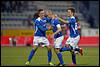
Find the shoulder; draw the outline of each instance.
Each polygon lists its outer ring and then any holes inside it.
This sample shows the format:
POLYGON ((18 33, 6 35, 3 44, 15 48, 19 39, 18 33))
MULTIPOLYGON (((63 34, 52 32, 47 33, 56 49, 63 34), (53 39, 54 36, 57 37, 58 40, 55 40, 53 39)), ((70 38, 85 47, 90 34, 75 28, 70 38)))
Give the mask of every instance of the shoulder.
POLYGON ((76 22, 76 18, 73 16, 69 19, 72 21, 76 22))
POLYGON ((59 19, 57 18, 54 19, 54 20, 56 23, 60 23, 59 19))
POLYGON ((36 24, 40 24, 41 19, 39 18, 37 18, 34 23, 36 24))
POLYGON ((38 18, 37 17, 36 21, 40 21, 42 19, 38 18))

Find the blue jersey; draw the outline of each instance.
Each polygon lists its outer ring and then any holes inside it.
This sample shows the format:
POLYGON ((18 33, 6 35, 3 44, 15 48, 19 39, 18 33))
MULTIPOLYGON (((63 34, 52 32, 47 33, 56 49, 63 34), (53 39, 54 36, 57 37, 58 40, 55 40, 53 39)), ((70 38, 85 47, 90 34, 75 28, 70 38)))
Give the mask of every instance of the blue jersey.
POLYGON ((45 37, 46 36, 46 32, 48 29, 46 23, 46 21, 47 23, 46 18, 40 19, 41 18, 37 18, 35 21, 35 34, 33 35, 37 36, 41 36, 45 37))
MULTIPOLYGON (((58 19, 56 18, 51 20, 51 24, 53 28, 53 32, 55 32, 59 29, 57 29, 57 25, 61 24, 60 23, 58 19)), ((56 34, 55 33, 54 38, 57 38, 63 35, 62 32, 60 32, 56 34)))
POLYGON ((68 23, 70 31, 70 37, 75 37, 79 35, 79 33, 77 27, 77 23, 75 17, 74 16, 70 18, 68 18, 68 22, 70 23, 68 23))

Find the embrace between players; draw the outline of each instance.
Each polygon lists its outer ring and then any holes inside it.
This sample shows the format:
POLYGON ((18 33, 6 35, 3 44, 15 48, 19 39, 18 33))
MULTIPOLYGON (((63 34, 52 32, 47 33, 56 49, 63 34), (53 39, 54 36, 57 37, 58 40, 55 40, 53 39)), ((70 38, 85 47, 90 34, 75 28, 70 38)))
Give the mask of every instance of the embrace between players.
POLYGON ((80 53, 82 56, 83 54, 82 48, 80 48, 78 47, 78 43, 80 39, 80 35, 78 31, 78 26, 76 25, 78 25, 76 21, 75 14, 74 16, 75 12, 75 9, 73 8, 68 8, 67 11, 68 20, 64 20, 60 18, 51 11, 50 10, 44 11, 43 9, 39 9, 37 13, 36 12, 37 16, 33 18, 35 19, 33 20, 35 25, 34 41, 33 42, 34 46, 30 53, 29 57, 28 58, 28 59, 25 64, 28 65, 29 65, 29 62, 30 64, 32 58, 34 55, 40 44, 44 44, 46 47, 48 51, 47 55, 48 57, 48 64, 51 66, 55 65, 51 62, 52 58, 52 53, 51 49, 50 44, 46 36, 46 31, 49 30, 53 30, 53 34, 51 35, 54 39, 54 50, 59 60, 59 62, 58 66, 64 66, 64 62, 62 57, 62 53, 60 52, 66 51, 70 51, 72 56, 72 64, 76 64, 76 53, 75 53, 76 51, 80 53), (61 21, 64 23, 68 24, 69 29, 70 31, 70 35, 66 42, 66 44, 63 48, 62 46, 62 42, 64 38, 64 34, 63 36, 62 31, 60 24, 60 20, 61 21), (47 23, 48 21, 50 25, 47 25, 47 23))

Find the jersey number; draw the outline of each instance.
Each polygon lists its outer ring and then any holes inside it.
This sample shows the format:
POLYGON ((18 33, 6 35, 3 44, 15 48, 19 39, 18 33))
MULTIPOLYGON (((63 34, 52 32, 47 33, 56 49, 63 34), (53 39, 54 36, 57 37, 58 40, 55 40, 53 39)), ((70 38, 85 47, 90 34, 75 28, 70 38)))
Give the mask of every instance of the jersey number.
POLYGON ((74 32, 75 35, 76 33, 77 27, 77 23, 75 23, 75 29, 72 25, 72 28, 74 32))
POLYGON ((76 31, 78 26, 76 22, 75 24, 75 29, 76 31))

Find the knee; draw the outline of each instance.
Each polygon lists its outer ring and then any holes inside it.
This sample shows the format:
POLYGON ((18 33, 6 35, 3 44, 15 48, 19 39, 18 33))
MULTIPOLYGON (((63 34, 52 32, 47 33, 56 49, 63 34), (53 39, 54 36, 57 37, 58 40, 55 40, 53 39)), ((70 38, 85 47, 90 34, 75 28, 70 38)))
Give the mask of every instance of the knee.
POLYGON ((71 50, 70 52, 73 56, 74 53, 75 55, 74 50, 71 50))
POLYGON ((51 47, 49 46, 47 46, 47 50, 50 51, 51 51, 51 47))
POLYGON ((54 50, 56 54, 60 52, 60 49, 59 48, 55 48, 54 50))
POLYGON ((38 46, 34 46, 33 49, 36 51, 38 48, 38 46))

